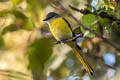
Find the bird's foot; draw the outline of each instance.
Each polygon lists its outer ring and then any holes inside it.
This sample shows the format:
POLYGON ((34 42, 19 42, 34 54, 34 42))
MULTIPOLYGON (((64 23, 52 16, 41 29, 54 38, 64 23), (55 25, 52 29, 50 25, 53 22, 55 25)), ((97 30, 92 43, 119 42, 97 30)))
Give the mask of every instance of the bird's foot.
POLYGON ((61 43, 66 43, 68 41, 64 40, 61 40, 61 43))
POLYGON ((55 44, 60 44, 62 42, 60 41, 56 41, 55 44))
POLYGON ((64 40, 60 40, 62 41, 56 41, 55 44, 66 43, 68 41, 64 40))

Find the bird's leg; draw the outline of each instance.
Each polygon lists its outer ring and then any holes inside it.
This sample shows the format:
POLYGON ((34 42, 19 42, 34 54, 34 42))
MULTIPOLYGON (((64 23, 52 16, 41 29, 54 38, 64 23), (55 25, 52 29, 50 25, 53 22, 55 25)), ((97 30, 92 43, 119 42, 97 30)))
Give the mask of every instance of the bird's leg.
POLYGON ((64 39, 60 41, 62 42, 60 43, 66 43, 68 41, 64 39))
POLYGON ((75 42, 76 41, 76 37, 74 37, 70 39, 63 39, 59 41, 56 41, 55 44, 57 44, 69 42, 75 42))
POLYGON ((57 44, 69 42, 75 42, 77 38, 79 38, 79 36, 77 37, 75 36, 69 39, 63 39, 59 41, 56 41, 55 44, 57 44))
POLYGON ((77 41, 76 40, 76 37, 74 37, 70 40, 73 42, 77 41))
POLYGON ((60 44, 62 42, 60 41, 56 41, 55 44, 60 44))
POLYGON ((66 43, 68 41, 64 40, 59 40, 61 41, 56 41, 55 44, 66 43))

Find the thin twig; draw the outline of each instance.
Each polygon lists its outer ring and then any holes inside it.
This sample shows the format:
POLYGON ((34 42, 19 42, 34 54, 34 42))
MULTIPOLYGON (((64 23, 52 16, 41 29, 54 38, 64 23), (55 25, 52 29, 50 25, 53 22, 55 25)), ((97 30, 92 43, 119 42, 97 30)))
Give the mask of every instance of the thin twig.
POLYGON ((120 46, 117 44, 111 41, 104 37, 99 34, 98 34, 84 25, 77 19, 65 8, 64 7, 60 2, 56 2, 61 6, 61 11, 62 9, 65 13, 66 11, 66 15, 67 14, 75 20, 80 26, 86 30, 87 30, 94 34, 99 38, 103 40, 103 41, 107 43, 119 51, 120 51, 120 46))
POLYGON ((93 13, 91 12, 87 9, 79 9, 74 7, 70 5, 69 6, 70 8, 75 11, 79 12, 83 14, 88 14, 93 13))
POLYGON ((50 4, 51 7, 57 10, 58 9, 60 8, 57 8, 54 4, 50 4))
POLYGON ((29 76, 29 75, 22 72, 11 70, 1 70, 0 68, 0 73, 13 73, 23 76, 29 76))
POLYGON ((28 74, 22 72, 11 70, 0 70, 0 75, 2 75, 13 78, 22 79, 23 80, 32 79, 32 77, 28 74))

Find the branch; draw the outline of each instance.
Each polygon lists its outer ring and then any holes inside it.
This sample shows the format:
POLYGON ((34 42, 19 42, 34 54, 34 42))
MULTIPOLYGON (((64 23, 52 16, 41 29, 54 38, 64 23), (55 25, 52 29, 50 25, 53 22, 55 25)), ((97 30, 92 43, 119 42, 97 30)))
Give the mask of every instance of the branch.
POLYGON ((2 76, 6 76, 12 78, 24 80, 31 80, 32 79, 31 75, 21 72, 12 70, 1 70, 0 68, 0 75, 2 76))
POLYGON ((79 12, 83 14, 95 14, 103 18, 106 18, 112 21, 116 21, 119 25, 120 23, 120 19, 117 19, 114 15, 110 15, 107 13, 103 11, 99 13, 93 12, 91 12, 87 9, 79 9, 74 7, 70 5, 69 6, 70 8, 75 11, 79 12))
POLYGON ((61 8, 61 10, 62 10, 76 21, 78 24, 79 25, 86 30, 87 30, 94 34, 99 38, 103 40, 104 40, 104 42, 108 43, 110 45, 119 51, 120 51, 120 46, 113 42, 104 37, 99 34, 98 34, 84 25, 77 19, 65 8, 64 7, 60 2, 57 2, 57 4, 59 4, 61 8))
POLYGON ((82 37, 84 36, 81 34, 79 35, 66 40, 62 41, 56 41, 55 44, 59 44, 65 42, 71 42, 76 40, 77 38, 82 37))
POLYGON ((70 8, 75 11, 79 12, 83 14, 88 14, 93 13, 91 12, 87 9, 79 9, 74 7, 70 5, 69 6, 70 8))
POLYGON ((22 72, 11 70, 4 70, 0 69, 0 73, 10 73, 8 74, 14 73, 18 75, 25 76, 31 76, 27 74, 22 72))

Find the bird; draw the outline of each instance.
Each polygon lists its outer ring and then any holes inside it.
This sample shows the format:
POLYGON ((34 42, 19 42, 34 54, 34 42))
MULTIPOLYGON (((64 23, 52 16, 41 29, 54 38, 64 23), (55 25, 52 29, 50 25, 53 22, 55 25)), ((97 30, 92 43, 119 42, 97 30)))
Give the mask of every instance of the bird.
POLYGON ((86 71, 91 75, 93 75, 94 71, 93 69, 84 58, 84 56, 82 54, 81 47, 77 44, 76 40, 72 41, 67 41, 67 40, 72 38, 75 37, 75 34, 72 29, 70 23, 67 21, 68 20, 58 14, 54 12, 49 12, 46 16, 46 18, 42 20, 45 21, 47 23, 52 34, 55 38, 57 41, 64 43, 70 47, 71 47, 73 51, 79 60, 82 64, 86 71))

